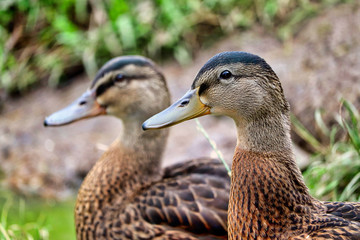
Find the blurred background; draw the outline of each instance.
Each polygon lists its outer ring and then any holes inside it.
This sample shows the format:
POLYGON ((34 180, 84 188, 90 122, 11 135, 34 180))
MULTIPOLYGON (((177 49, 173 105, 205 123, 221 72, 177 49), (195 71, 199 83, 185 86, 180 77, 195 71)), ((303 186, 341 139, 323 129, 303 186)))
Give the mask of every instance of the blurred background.
MULTIPOLYGON (((261 56, 271 65, 280 78, 292 110, 292 134, 295 145, 296 157, 312 194, 316 197, 325 200, 339 200, 360 201, 360 119, 358 110, 360 105, 360 2, 356 0, 147 0, 141 1, 119 0, 0 0, 0 239, 75 239, 73 211, 77 191, 84 177, 96 161, 121 130, 121 122, 111 116, 81 121, 61 128, 43 128, 43 121, 45 117, 70 103, 86 90, 99 68, 112 57, 139 53, 157 62, 167 79, 173 101, 181 96, 190 86, 197 72, 210 57, 222 51, 247 51, 261 56)), ((164 158, 163 166, 201 156, 216 156, 208 141, 197 129, 194 121, 190 121, 172 128, 164 158)), ((231 120, 224 117, 204 117, 200 121, 230 165, 236 140, 235 129, 231 120)))

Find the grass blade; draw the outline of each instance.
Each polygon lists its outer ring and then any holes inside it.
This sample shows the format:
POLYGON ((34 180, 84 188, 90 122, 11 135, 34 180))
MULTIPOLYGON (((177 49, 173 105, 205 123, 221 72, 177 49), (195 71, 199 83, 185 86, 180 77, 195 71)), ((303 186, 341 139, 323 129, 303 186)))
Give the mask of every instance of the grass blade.
POLYGON ((315 121, 317 126, 318 126, 322 133, 323 134, 326 136, 329 136, 330 134, 330 132, 328 128, 324 122, 322 117, 321 115, 322 111, 319 109, 318 108, 315 112, 315 121))
POLYGON ((4 240, 11 240, 10 236, 8 235, 2 223, 0 223, 0 232, 4 235, 2 236, 6 239, 4 240))
POLYGON ((197 125, 197 129, 203 134, 208 141, 215 152, 225 167, 227 171, 229 176, 231 176, 231 172, 230 168, 224 159, 222 154, 220 150, 217 148, 216 144, 209 136, 198 119, 195 119, 197 125))
POLYGON ((351 141, 353 144, 359 155, 360 155, 360 142, 359 127, 359 123, 358 118, 359 120, 359 114, 354 106, 350 103, 344 99, 342 99, 342 104, 345 108, 349 114, 350 118, 350 123, 348 123, 342 115, 342 112, 340 113, 343 125, 349 136, 351 141))
POLYGON ((323 147, 319 141, 306 129, 296 117, 292 114, 291 115, 291 121, 294 127, 294 131, 302 138, 311 145, 314 149, 316 151, 323 153, 324 151, 323 147))
POLYGON ((339 198, 339 201, 344 201, 350 197, 359 187, 360 183, 359 182, 360 177, 360 173, 357 173, 347 185, 342 193, 339 198))

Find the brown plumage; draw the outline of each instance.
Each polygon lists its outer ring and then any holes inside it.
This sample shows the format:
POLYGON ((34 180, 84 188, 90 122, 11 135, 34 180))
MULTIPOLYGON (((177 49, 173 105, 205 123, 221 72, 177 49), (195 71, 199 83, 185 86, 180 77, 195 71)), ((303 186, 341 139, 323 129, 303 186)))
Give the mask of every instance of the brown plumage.
POLYGON ((161 160, 168 134, 167 130, 148 132, 141 131, 141 123, 148 117, 169 105, 169 95, 163 75, 151 61, 145 58, 136 56, 114 58, 101 68, 86 93, 68 107, 52 115, 45 120, 45 126, 55 126, 67 124, 77 120, 104 114, 112 115, 121 119, 123 123, 123 129, 118 138, 101 157, 85 178, 78 194, 75 211, 75 216, 77 239, 203 239, 227 239, 227 210, 230 187, 230 180, 225 169, 218 160, 206 159, 200 159, 177 164, 161 170, 161 160))
POLYGON ((289 106, 284 96, 280 81, 269 65, 261 57, 243 52, 225 52, 215 56, 206 63, 196 77, 190 91, 181 99, 164 111, 152 117, 143 124, 144 129, 164 127, 192 118, 212 113, 226 115, 233 119, 237 127, 238 137, 232 165, 231 186, 228 219, 228 227, 229 239, 360 239, 360 203, 324 202, 315 199, 310 195, 293 155, 290 136, 289 106))

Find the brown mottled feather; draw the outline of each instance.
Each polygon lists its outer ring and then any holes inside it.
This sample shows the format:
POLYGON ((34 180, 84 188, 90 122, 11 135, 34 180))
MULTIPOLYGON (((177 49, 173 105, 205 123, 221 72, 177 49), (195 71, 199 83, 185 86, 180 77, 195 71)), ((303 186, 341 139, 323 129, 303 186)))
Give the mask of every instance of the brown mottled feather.
MULTIPOLYGON (((79 192, 76 208, 76 216, 78 239, 137 239, 141 237, 141 239, 196 239, 200 237, 206 237, 203 239, 226 239, 227 220, 227 210, 230 187, 230 180, 225 169, 218 160, 202 159, 175 165, 164 169, 163 177, 146 176, 139 172, 131 174, 130 170, 124 165, 111 162, 116 156, 107 156, 113 152, 119 155, 117 150, 111 148, 86 178, 79 192), (107 184, 100 181, 102 172, 106 173, 105 179, 112 182, 107 184), (112 171, 108 170, 106 166, 111 167, 112 171), (110 172, 117 172, 116 176, 110 172), (111 166, 105 162, 110 161, 111 166), (100 170, 101 165, 101 172, 93 173, 100 170)), ((119 163, 124 159, 131 160, 120 156, 119 163)))
POLYGON ((360 222, 360 203, 356 202, 323 202, 324 206, 327 208, 326 212, 333 215, 352 221, 360 222))
POLYGON ((237 150, 234 159, 232 171, 233 173, 233 186, 231 189, 229 212, 229 234, 230 239, 235 239, 239 238, 248 239, 303 239, 309 235, 308 239, 358 239, 360 231, 360 223, 349 221, 352 220, 358 221, 360 214, 357 208, 360 204, 342 203, 320 202, 309 195, 306 188, 292 179, 290 173, 292 170, 281 164, 286 156, 281 153, 273 154, 257 153, 237 150))
POLYGON ((143 194, 136 200, 139 202, 141 211, 146 220, 153 223, 162 224, 166 223, 171 226, 178 226, 189 231, 199 234, 211 234, 225 237, 227 228, 225 220, 227 216, 228 195, 230 190, 229 185, 226 180, 229 178, 225 169, 218 160, 203 159, 199 159, 183 164, 179 164, 173 167, 166 168, 163 181, 153 185, 143 194))

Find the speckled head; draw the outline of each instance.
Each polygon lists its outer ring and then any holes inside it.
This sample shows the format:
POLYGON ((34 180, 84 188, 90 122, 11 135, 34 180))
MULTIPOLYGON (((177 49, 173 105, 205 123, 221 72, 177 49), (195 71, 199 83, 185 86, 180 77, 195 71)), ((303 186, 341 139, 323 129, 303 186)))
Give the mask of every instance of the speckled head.
POLYGON ((146 129, 151 128, 159 128, 171 125, 193 118, 208 114, 219 114, 229 116, 236 120, 251 121, 264 117, 270 114, 288 114, 289 107, 284 95, 279 79, 269 65, 261 57, 245 52, 224 52, 214 56, 201 68, 194 81, 189 92, 182 98, 167 109, 160 114, 148 121, 142 126, 146 129))
POLYGON ((152 68, 160 75, 161 75, 162 80, 166 81, 165 80, 161 73, 157 68, 156 66, 151 60, 141 56, 137 56, 133 55, 135 56, 123 56, 114 58, 105 63, 97 73, 90 87, 91 88, 101 79, 107 74, 121 69, 128 65, 133 65, 139 67, 139 68, 146 67, 146 66, 152 68))
POLYGON ((239 112, 241 117, 252 118, 266 114, 267 110, 285 112, 289 110, 288 104, 284 96, 280 81, 275 73, 265 60, 258 56, 244 52, 224 52, 214 56, 203 66, 197 75, 192 85, 192 89, 199 88, 199 95, 202 103, 210 107, 212 113, 223 114, 231 116, 235 109, 239 112))
POLYGON ((169 95, 164 77, 153 62, 146 58, 139 56, 121 56, 113 59, 109 61, 99 70, 87 91, 70 105, 46 118, 44 122, 45 126, 58 126, 70 123, 84 118, 88 118, 106 114, 113 115, 122 119, 128 118, 139 119, 143 119, 159 111, 169 105, 169 95))
POLYGON ((220 67, 225 66, 225 67, 231 65, 235 64, 250 65, 254 66, 257 65, 265 70, 272 71, 271 67, 265 62, 265 60, 260 57, 256 55, 245 52, 235 51, 231 52, 223 52, 218 54, 214 56, 202 67, 198 73, 192 86, 193 89, 198 79, 198 78, 204 74, 210 71, 213 71, 220 67))

